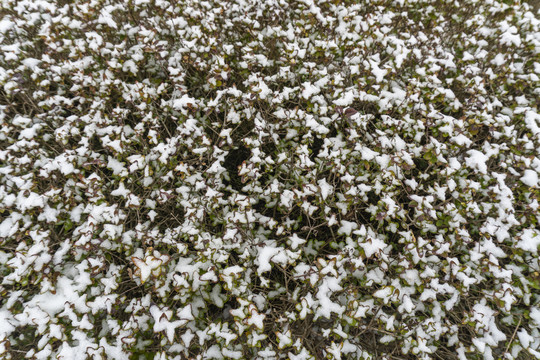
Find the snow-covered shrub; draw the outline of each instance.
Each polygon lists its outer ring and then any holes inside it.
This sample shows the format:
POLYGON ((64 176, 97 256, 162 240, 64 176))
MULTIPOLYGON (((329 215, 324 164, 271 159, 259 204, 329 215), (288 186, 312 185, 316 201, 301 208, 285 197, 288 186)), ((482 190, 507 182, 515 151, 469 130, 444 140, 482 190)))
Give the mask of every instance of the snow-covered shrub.
POLYGON ((151 359, 531 359, 540 357, 540 180, 540 54, 540 15, 526 4, 488 0, 265 1, 247 0, 96 0, 80 1, 2 0, 0 17, 0 357, 7 359, 151 359))

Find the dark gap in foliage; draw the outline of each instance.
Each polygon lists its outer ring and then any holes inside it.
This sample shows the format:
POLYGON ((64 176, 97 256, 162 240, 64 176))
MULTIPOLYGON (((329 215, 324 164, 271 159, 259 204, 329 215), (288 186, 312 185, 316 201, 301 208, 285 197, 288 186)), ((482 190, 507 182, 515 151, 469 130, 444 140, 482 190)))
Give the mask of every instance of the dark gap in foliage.
POLYGON ((380 195, 379 195, 373 190, 371 190, 366 193, 366 194, 368 198, 368 203, 371 205, 377 205, 380 200, 380 195))
POLYGON ((238 253, 235 251, 231 251, 227 254, 229 254, 227 261, 228 266, 231 266, 242 265, 242 262, 240 258, 238 253))
POLYGON ((470 134, 472 135, 472 139, 477 148, 481 148, 485 141, 491 140, 494 129, 492 129, 488 126, 484 124, 471 124, 468 129, 470 134))
POLYGON ((414 158, 413 161, 415 165, 415 169, 413 169, 413 175, 415 178, 426 170, 429 166, 429 162, 422 158, 414 158))
POLYGON ((113 170, 112 170, 106 166, 99 166, 95 168, 99 174, 100 172, 103 178, 104 179, 112 179, 114 175, 115 177, 113 170))
POLYGON ((89 150, 101 154, 107 154, 109 151, 105 148, 104 148, 102 143, 98 136, 99 135, 94 134, 90 139, 89 146, 89 150))
POLYGON ((188 96, 196 99, 201 97, 206 98, 215 98, 216 94, 216 90, 210 90, 208 91, 205 89, 207 84, 208 73, 204 70, 197 68, 197 66, 191 63, 185 63, 184 61, 183 66, 185 70, 185 83, 186 89, 188 96))
POLYGON ((271 139, 269 141, 265 142, 261 145, 261 150, 268 156, 272 157, 277 151, 277 147, 275 142, 271 139))
POLYGON ((268 216, 266 213, 268 212, 267 202, 262 198, 259 198, 258 200, 252 207, 256 212, 263 215, 268 216))
POLYGON ((317 253, 316 257, 323 257, 330 255, 337 255, 339 252, 338 240, 342 236, 338 236, 336 232, 326 225, 321 224, 311 233, 311 238, 313 241, 313 245, 314 249, 317 253))
POLYGON ((211 303, 207 303, 206 305, 207 311, 207 316, 208 320, 213 323, 217 321, 223 321, 226 315, 224 309, 219 307, 216 305, 211 303))
POLYGON ((398 345, 399 343, 392 342, 385 344, 380 341, 384 334, 383 332, 378 331, 378 328, 376 324, 376 320, 374 321, 373 317, 367 317, 364 322, 368 328, 360 330, 360 335, 355 336, 362 348, 367 350, 374 354, 378 358, 379 354, 396 354, 396 358, 411 360, 417 360, 416 356, 411 354, 405 355, 402 354, 401 349, 398 345))
POLYGON ((361 219, 361 224, 368 225, 376 226, 376 224, 374 220, 372 220, 372 215, 368 212, 367 212, 365 207, 362 208, 356 209, 355 210, 355 215, 360 221, 361 219))
POLYGON ((322 318, 315 320, 313 314, 308 314, 302 321, 302 319, 292 322, 290 328, 293 337, 293 343, 296 339, 300 339, 302 343, 311 354, 317 358, 315 359, 325 359, 324 355, 323 348, 331 344, 332 341, 338 339, 331 339, 335 336, 324 336, 322 330, 330 327, 333 321, 328 319, 322 318))
POLYGON ((61 171, 55 171, 57 179, 53 180, 51 175, 44 177, 39 175, 39 170, 37 170, 35 174, 34 180, 35 188, 36 192, 40 193, 44 193, 54 188, 59 189, 63 189, 65 185, 65 177, 59 176, 61 171), (60 179, 60 181, 57 180, 60 179))
POLYGON ((227 171, 227 177, 224 182, 225 185, 229 185, 236 191, 240 192, 244 185, 240 176, 238 167, 245 161, 250 157, 251 151, 243 145, 237 148, 230 151, 226 156, 223 165, 227 171))
POLYGON ((452 117, 456 119, 459 119, 464 116, 463 109, 463 107, 461 107, 456 110, 453 108, 449 106, 443 106, 441 110, 439 110, 441 114, 452 117))
MULTIPOLYGON (((454 346, 448 346, 444 347, 438 347, 436 351, 433 353, 434 357, 438 359, 453 360, 458 360, 459 358, 457 350, 458 349, 454 346)), ((446 338, 448 337, 444 337, 442 338, 446 338)))
POLYGON ((133 104, 129 103, 124 103, 121 94, 115 90, 115 93, 118 93, 119 99, 118 97, 118 101, 113 101, 112 105, 113 109, 117 107, 128 110, 124 120, 124 124, 130 126, 133 130, 140 122, 141 124, 142 118, 138 114, 138 112, 136 108, 133 104))
MULTIPOLYGON (((18 300, 12 303, 10 309, 11 312, 17 314, 24 312, 24 305, 22 302, 23 297, 31 296, 35 296, 41 292, 41 287, 38 282, 47 277, 42 273, 34 273, 27 277, 28 283, 26 284, 22 284, 19 282, 12 284, 7 283, 0 285, 0 291, 22 291, 21 300, 18 300)), ((0 297, 0 305, 4 306, 6 305, 4 297, 0 297)), ((13 244, 5 244, 1 246, 5 248, 5 245, 10 245, 14 247, 19 245, 20 239, 17 243, 13 244)))
MULTIPOLYGON (((299 108, 303 109, 302 104, 303 103, 299 100, 295 100, 294 96, 290 98, 285 100, 280 104, 280 108, 287 110, 296 110, 294 109, 299 108)), ((281 119, 278 121, 282 122, 285 121, 281 119)))
POLYGON ((205 214, 204 221, 204 229, 214 236, 222 236, 225 230, 225 225, 223 221, 216 219, 211 219, 211 217, 207 214, 205 214))
MULTIPOLYGON (((401 254, 405 253, 404 249, 406 245, 402 242, 400 242, 400 240, 401 236, 396 232, 397 233, 389 233, 387 243, 388 244, 392 246, 391 255, 395 256, 399 256, 401 254)), ((396 310, 394 313, 398 313, 396 310)))
POLYGON ((158 204, 154 210, 157 214, 154 219, 153 223, 158 225, 160 232, 163 232, 168 229, 173 229, 181 226, 184 222, 185 211, 183 207, 178 203, 175 200, 165 202, 164 204, 158 204))
POLYGON ((127 265, 122 269, 116 292, 119 296, 119 304, 113 307, 113 317, 121 321, 126 321, 130 318, 131 314, 126 310, 132 300, 138 300, 144 298, 148 294, 154 295, 145 288, 145 285, 138 285, 136 281, 130 276, 131 272, 127 269, 135 270, 127 265))
MULTIPOLYGON (((330 127, 329 132, 326 136, 326 138, 333 138, 337 136, 339 131, 340 133, 341 131, 341 129, 340 129, 338 124, 337 123, 330 127)), ((324 143, 324 140, 323 141, 324 143)))
POLYGON ((179 120, 177 117, 171 114, 162 114, 164 115, 159 117, 160 128, 159 131, 159 137, 162 139, 169 139, 175 136, 177 128, 178 128, 179 120))
POLYGON ((225 294, 229 299, 220 307, 215 304, 206 302, 207 317, 213 323, 216 321, 224 322, 233 320, 233 316, 231 315, 230 311, 235 309, 239 307, 240 305, 236 298, 227 293, 222 290, 222 295, 225 294))
POLYGON ((310 159, 311 161, 315 161, 315 157, 316 159, 324 143, 323 139, 317 136, 314 136, 313 140, 309 149, 310 149, 310 159))
POLYGON ((8 352, 11 356, 11 359, 15 360, 21 360, 26 358, 26 354, 29 350, 33 349, 36 345, 37 337, 38 330, 36 325, 18 326, 10 336, 10 340, 11 346, 7 348, 9 349, 8 352))
POLYGON ((294 278, 290 276, 291 270, 290 268, 282 268, 278 265, 274 265, 271 270, 267 277, 274 282, 275 285, 280 284, 276 289, 280 287, 287 289, 287 294, 290 291, 294 291, 298 287, 302 286, 302 283, 294 278))
MULTIPOLYGON (((269 184, 270 184, 272 180, 276 178, 277 168, 276 166, 270 166, 266 165, 265 171, 263 171, 258 179, 259 184, 264 188, 265 187, 269 184)), ((269 153, 269 156, 272 157, 271 153, 269 153)), ((277 152, 273 152, 274 155, 277 152)), ((274 150, 277 151, 277 149, 274 150)))
POLYGON ((292 210, 281 219, 277 221, 280 222, 284 221, 286 222, 290 222, 294 224, 291 230, 302 230, 310 225, 307 216, 302 208, 298 206, 294 206, 292 210))
POLYGON ((226 113, 225 111, 221 111, 217 109, 213 109, 211 113, 208 116, 207 124, 205 124, 204 129, 206 135, 210 140, 212 144, 218 144, 220 137, 219 138, 220 130, 225 122, 225 117, 226 113))
POLYGON ((231 134, 231 136, 235 144, 241 144, 243 139, 250 135, 254 128, 255 128, 255 124, 253 119, 242 119, 240 123, 234 129, 231 134))
POLYGON ((132 230, 135 230, 136 226, 141 223, 140 222, 138 210, 128 209, 127 210, 127 214, 126 218, 123 223, 123 230, 124 232, 132 230))
POLYGON ((4 112, 11 118, 15 117, 15 115, 21 115, 27 117, 33 117, 37 113, 43 112, 42 110, 36 106, 32 99, 29 95, 25 93, 21 84, 21 91, 15 93, 8 97, 3 88, 4 87, 0 88, 0 105, 5 106, 4 112))
MULTIPOLYGON (((62 243, 65 239, 71 239, 73 235, 75 228, 79 225, 73 223, 68 215, 66 219, 57 223, 53 224, 49 224, 49 234, 52 241, 49 243, 50 253, 54 254, 60 247, 62 243)), ((80 222, 84 221, 81 218, 80 222)))

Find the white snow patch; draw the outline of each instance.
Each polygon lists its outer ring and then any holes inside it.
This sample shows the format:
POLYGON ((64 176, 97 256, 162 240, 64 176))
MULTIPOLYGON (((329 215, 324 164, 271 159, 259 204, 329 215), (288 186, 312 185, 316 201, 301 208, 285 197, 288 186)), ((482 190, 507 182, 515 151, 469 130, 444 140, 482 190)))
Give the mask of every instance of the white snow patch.
POLYGON ((369 258, 375 254, 379 253, 386 247, 386 243, 382 240, 377 238, 369 238, 364 242, 360 243, 360 245, 364 250, 366 258, 369 258))
POLYGON ((329 195, 332 194, 333 190, 333 187, 329 184, 327 183, 326 179, 322 179, 318 181, 318 183, 323 200, 326 200, 329 195))
POLYGON ((10 30, 10 29, 14 27, 15 23, 7 19, 3 19, 1 20, 0 21, 0 34, 3 34, 10 30))
POLYGON ((479 151, 475 150, 470 150, 466 153, 469 154, 469 157, 465 159, 466 165, 471 168, 474 169, 478 170, 480 173, 487 174, 487 167, 486 162, 488 161, 489 157, 485 154, 479 151))
POLYGON ((525 229, 519 237, 520 239, 516 245, 519 248, 532 253, 537 254, 538 252, 538 248, 540 245, 540 234, 532 229, 525 229))
POLYGON ((526 186, 537 188, 538 186, 538 180, 539 182, 538 174, 536 171, 527 169, 529 170, 525 170, 524 174, 520 179, 526 186))
POLYGON ((468 147, 473 144, 472 143, 472 142, 469 138, 462 134, 460 134, 451 138, 451 141, 460 146, 463 146, 468 147))
POLYGON ((355 97, 353 91, 348 91, 339 99, 335 101, 334 102, 335 105, 340 106, 349 106, 353 102, 355 97))
POLYGON ((272 246, 267 246, 263 248, 259 248, 257 261, 258 265, 257 273, 260 275, 263 273, 271 270, 271 266, 270 261, 273 260, 279 260, 275 262, 282 262, 283 259, 280 259, 284 256, 286 256, 281 248, 277 248, 272 246), (279 257, 279 259, 274 259, 275 257, 279 257))
POLYGON ((304 99, 308 99, 312 96, 320 93, 320 88, 314 85, 309 82, 306 82, 302 84, 304 86, 304 90, 302 92, 302 96, 304 99))

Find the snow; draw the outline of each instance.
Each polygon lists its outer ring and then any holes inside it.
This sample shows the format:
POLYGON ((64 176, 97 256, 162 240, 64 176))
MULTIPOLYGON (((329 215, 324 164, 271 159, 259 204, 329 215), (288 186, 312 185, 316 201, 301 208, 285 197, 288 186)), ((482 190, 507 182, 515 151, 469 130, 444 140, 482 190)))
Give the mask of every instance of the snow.
POLYGON ((306 126, 311 129, 316 133, 321 134, 326 134, 330 132, 330 130, 324 126, 318 123, 313 116, 309 115, 306 115, 306 126))
POLYGON ((487 174, 487 167, 486 163, 489 159, 489 157, 483 153, 477 150, 470 150, 466 153, 470 156, 465 159, 465 161, 467 166, 478 171, 483 174, 487 174))
POLYGON ((467 137, 463 134, 458 134, 460 135, 453 136, 451 139, 451 141, 460 146, 469 147, 471 146, 473 142, 467 137))
POLYGON ((538 174, 536 171, 527 169, 529 170, 524 170, 524 175, 520 178, 521 182, 522 182, 526 185, 533 188, 538 188, 539 179, 538 174))
POLYGON ((245 318, 244 322, 248 325, 252 325, 261 330, 264 328, 263 322, 265 318, 265 315, 259 313, 254 305, 250 305, 248 308, 250 315, 246 320, 245 318))
POLYGON ((125 187, 124 182, 120 183, 119 187, 113 191, 111 193, 112 196, 120 196, 126 198, 129 193, 130 195, 130 191, 127 189, 125 187))
POLYGON ((517 29, 514 25, 505 31, 501 36, 501 43, 505 45, 509 45, 520 46, 521 44, 521 39, 518 33, 517 34, 517 29))
POLYGON ((43 208, 45 205, 45 197, 34 192, 29 192, 27 196, 24 195, 24 192, 19 192, 16 203, 18 209, 24 211, 35 208, 43 208))
POLYGON ((329 184, 327 183, 326 179, 320 179, 322 180, 318 180, 318 183, 321 195, 324 201, 325 200, 327 199, 329 195, 333 193, 333 187, 329 184))
POLYGON ((535 341, 534 337, 529 334, 526 329, 522 328, 517 334, 521 344, 525 349, 530 347, 529 346, 535 341))
POLYGON ((307 243, 306 242, 306 239, 303 239, 299 237, 295 232, 293 235, 289 237, 289 240, 291 244, 291 248, 294 250, 296 249, 303 244, 307 243))
MULTIPOLYGON (((375 297, 382 299, 385 304, 389 303, 389 299, 392 295, 394 291, 392 287, 388 286, 386 286, 376 291, 373 295, 375 297)), ((420 299, 422 300, 420 301, 426 301, 424 300, 420 299)))
POLYGON ((365 253, 366 258, 369 258, 375 254, 379 254, 387 245, 386 244, 383 240, 376 238, 369 238, 359 244, 363 249, 365 253))
POLYGON ((133 262, 140 272, 140 278, 142 283, 145 283, 153 272, 160 267, 163 261, 152 256, 148 256, 145 260, 143 260, 137 257, 132 257, 133 262))
POLYGON ((536 138, 540 138, 540 126, 539 128, 540 120, 540 113, 531 109, 529 109, 525 111, 525 120, 524 118, 525 123, 528 128, 536 138))
POLYGON ((103 11, 100 15, 98 19, 98 23, 105 24, 111 27, 112 28, 117 29, 117 25, 115 21, 112 18, 111 14, 107 12, 103 11))
POLYGON ((4 309, 0 309, 0 339, 5 338, 6 338, 14 331, 16 327, 12 324, 17 322, 13 320, 12 315, 10 312, 4 309))
POLYGON ((358 229, 358 224, 354 222, 352 222, 345 220, 341 220, 341 226, 338 230, 338 234, 343 234, 348 236, 351 235, 352 231, 358 229))
POLYGON ((178 110, 185 110, 188 105, 191 106, 197 103, 195 99, 190 97, 186 94, 185 94, 179 99, 177 99, 173 101, 173 108, 174 108, 178 110))
POLYGON ((312 96, 320 93, 320 88, 317 86, 309 82, 306 82, 302 84, 304 88, 302 92, 302 97, 305 99, 310 99, 312 96))
POLYGON ((374 304, 373 298, 369 300, 358 303, 358 306, 353 316, 356 319, 360 319, 365 318, 367 313, 373 308, 374 304))
POLYGON ((269 95, 273 94, 272 93, 271 89, 267 86, 265 82, 261 80, 259 80, 259 83, 255 90, 258 91, 258 94, 261 99, 266 99, 269 95))
POLYGON ((315 315, 315 319, 321 317, 325 318, 330 319, 332 313, 341 314, 345 311, 345 308, 338 303, 332 301, 330 297, 334 292, 342 290, 342 288, 339 284, 338 278, 332 277, 324 277, 324 278, 318 289, 316 296, 319 303, 319 306, 315 315))
POLYGON ((22 61, 22 62, 25 66, 34 71, 35 71, 38 66, 41 62, 42 61, 34 58, 27 58, 22 61))
POLYGON ((282 349, 292 344, 292 340, 291 335, 292 335, 290 330, 287 330, 287 331, 283 333, 281 332, 276 332, 276 334, 278 341, 279 345, 278 346, 279 349, 282 349))
POLYGON ((170 343, 173 343, 175 335, 176 329, 184 325, 189 322, 188 321, 193 319, 191 312, 191 306, 189 305, 185 307, 181 310, 181 314, 185 313, 186 317, 179 316, 181 320, 170 321, 172 314, 172 310, 164 310, 159 308, 158 306, 152 305, 150 308, 150 313, 154 319, 154 331, 159 332, 164 331, 170 343))
POLYGON ((295 196, 293 192, 289 190, 284 190, 281 195, 281 203, 283 206, 287 208, 291 208, 292 207, 292 203, 294 199, 295 196))
POLYGON ((516 245, 519 248, 526 251, 536 254, 538 254, 538 248, 540 245, 540 234, 537 230, 529 229, 524 229, 517 237, 519 240, 516 245))
POLYGON ((499 53, 500 54, 497 54, 491 62, 494 65, 499 66, 503 65, 506 61, 504 55, 499 53))
POLYGON ((266 272, 271 270, 271 265, 270 261, 271 261, 273 257, 281 253, 283 249, 270 246, 266 246, 258 249, 258 255, 256 263, 258 264, 257 274, 260 275, 266 272))
POLYGON ((530 317, 536 325, 536 326, 540 326, 540 307, 534 306, 532 306, 530 312, 530 317))
POLYGON ((0 34, 4 34, 11 29, 12 29, 15 24, 11 21, 9 19, 3 18, 5 19, 0 20, 0 34))
POLYGON ((358 144, 354 149, 360 151, 363 159, 369 161, 373 160, 377 156, 381 154, 377 152, 372 150, 365 146, 358 144))
POLYGON ((8 16, 0 19, 3 89, 7 100, 0 108, 0 228, 0 268, 3 303, 0 309, 0 354, 8 353, 7 346, 26 350, 19 355, 37 359, 91 357, 126 359, 151 339, 161 343, 155 358, 286 358, 306 360, 318 354, 305 349, 304 335, 331 339, 315 346, 322 357, 345 358, 391 357, 390 347, 360 348, 371 320, 380 344, 388 342, 405 356, 423 359, 450 349, 460 358, 497 358, 509 343, 510 358, 525 354, 538 357, 540 310, 535 302, 540 236, 535 217, 540 209, 540 116, 537 105, 540 62, 530 57, 538 52, 538 20, 526 7, 490 1, 454 16, 447 12, 460 4, 421 7, 416 27, 407 17, 407 1, 395 0, 366 10, 356 3, 304 0, 297 6, 275 1, 224 6, 218 2, 169 2, 140 0, 125 4, 112 0, 101 6, 59 6, 53 1, 5 1, 8 16), (442 39, 457 21, 463 33, 457 44, 442 39), (115 310, 122 301, 128 316, 120 321, 115 310), (295 327, 302 322, 317 334, 302 334, 295 327), (130 11, 140 15, 141 21, 130 21, 130 11), (336 31, 320 31, 318 23, 336 31))
POLYGON ((355 98, 355 95, 353 91, 351 90, 352 91, 348 91, 344 94, 342 96, 340 99, 334 101, 334 104, 338 106, 348 106, 352 104, 355 98))
POLYGON ((382 69, 380 68, 378 63, 374 61, 370 61, 371 69, 372 73, 375 77, 375 79, 377 83, 381 83, 386 75, 388 71, 387 69, 382 69))
POLYGON ((20 132, 19 139, 26 139, 30 140, 36 137, 40 127, 37 123, 36 125, 32 126, 34 127, 24 129, 20 132))
POLYGON ((119 161, 113 157, 109 156, 107 167, 112 170, 114 175, 119 175, 127 171, 128 170, 124 167, 124 163, 119 161))

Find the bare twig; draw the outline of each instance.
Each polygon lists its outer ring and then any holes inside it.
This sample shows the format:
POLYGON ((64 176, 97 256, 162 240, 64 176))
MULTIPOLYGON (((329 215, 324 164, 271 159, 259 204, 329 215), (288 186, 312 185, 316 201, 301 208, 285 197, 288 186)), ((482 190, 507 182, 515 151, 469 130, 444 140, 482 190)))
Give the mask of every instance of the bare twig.
POLYGON ((504 354, 508 353, 508 351, 516 335, 518 329, 520 325, 522 320, 522 316, 520 316, 518 323, 508 344, 504 352, 504 354))

